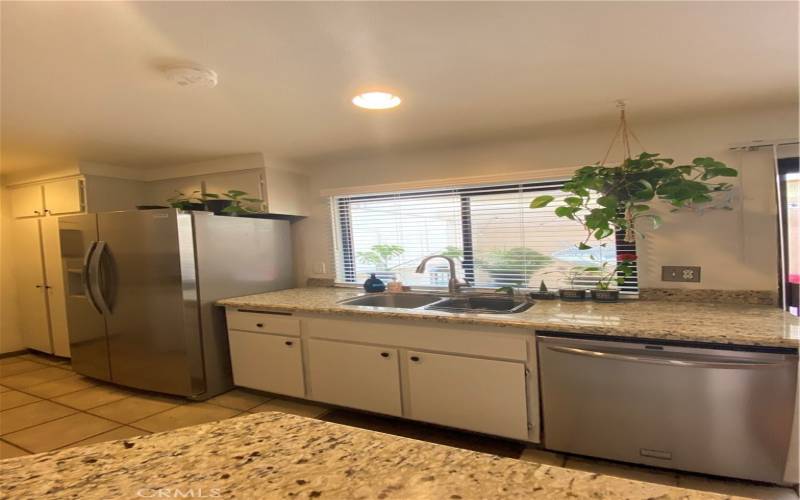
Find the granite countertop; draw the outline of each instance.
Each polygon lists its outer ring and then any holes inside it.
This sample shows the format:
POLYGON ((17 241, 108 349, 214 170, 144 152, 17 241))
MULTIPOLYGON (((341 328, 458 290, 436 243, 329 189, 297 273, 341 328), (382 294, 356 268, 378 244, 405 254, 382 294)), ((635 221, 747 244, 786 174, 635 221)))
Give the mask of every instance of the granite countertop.
POLYGON ((310 287, 290 289, 221 300, 216 304, 229 307, 290 312, 315 313, 393 319, 415 319, 452 324, 465 324, 520 328, 530 330, 587 333, 600 335, 758 346, 798 348, 800 344, 800 323, 797 318, 773 306, 703 303, 684 303, 660 301, 626 300, 612 304, 585 302, 539 301, 525 312, 514 314, 480 314, 343 305, 337 302, 364 293, 353 288, 310 287))
POLYGON ((443 499, 541 499, 566 498, 623 499, 670 499, 731 498, 726 496, 618 478, 495 456, 276 412, 267 412, 151 435, 11 459, 2 461, 3 483, 0 498, 50 498, 78 499, 190 497, 218 498, 443 499))

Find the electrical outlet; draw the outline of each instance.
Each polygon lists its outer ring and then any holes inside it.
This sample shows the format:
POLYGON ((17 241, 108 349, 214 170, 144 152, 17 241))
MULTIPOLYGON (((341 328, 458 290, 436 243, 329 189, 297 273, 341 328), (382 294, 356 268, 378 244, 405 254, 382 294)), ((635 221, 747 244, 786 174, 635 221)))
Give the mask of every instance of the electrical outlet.
POLYGON ((312 269, 313 273, 318 274, 325 274, 327 270, 327 267, 325 262, 316 262, 315 264, 314 262, 312 269))
POLYGON ((679 282, 700 282, 701 272, 701 266, 662 266, 662 281, 679 282))

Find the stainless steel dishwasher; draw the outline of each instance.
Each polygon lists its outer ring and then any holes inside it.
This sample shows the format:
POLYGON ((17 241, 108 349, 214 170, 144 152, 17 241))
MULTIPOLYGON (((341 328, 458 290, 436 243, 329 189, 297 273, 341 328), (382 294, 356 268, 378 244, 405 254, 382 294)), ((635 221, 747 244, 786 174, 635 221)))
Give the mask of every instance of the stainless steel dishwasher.
POLYGON ((549 449, 616 460, 711 474, 779 483, 783 482, 795 408, 798 359, 796 350, 778 350, 763 352, 684 346, 655 341, 600 341, 589 338, 539 335, 538 344, 545 447, 549 449))

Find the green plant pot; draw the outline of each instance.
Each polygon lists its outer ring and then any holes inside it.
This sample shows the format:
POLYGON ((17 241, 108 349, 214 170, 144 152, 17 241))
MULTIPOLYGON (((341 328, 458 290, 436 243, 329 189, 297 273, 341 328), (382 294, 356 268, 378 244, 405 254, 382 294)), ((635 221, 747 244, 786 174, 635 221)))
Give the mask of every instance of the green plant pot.
POLYGON ((557 297, 556 293, 551 291, 536 291, 528 293, 532 299, 541 300, 552 300, 557 297))
POLYGON ((232 200, 210 199, 205 201, 208 208, 208 210, 218 215, 222 214, 223 210, 232 204, 232 200))
POLYGON ((582 289, 559 289, 559 296, 561 300, 566 301, 582 301, 586 299, 586 290, 582 289))
POLYGON ((592 289, 591 292, 592 299, 596 302, 607 303, 613 303, 618 302, 619 298, 619 290, 615 289, 592 289))

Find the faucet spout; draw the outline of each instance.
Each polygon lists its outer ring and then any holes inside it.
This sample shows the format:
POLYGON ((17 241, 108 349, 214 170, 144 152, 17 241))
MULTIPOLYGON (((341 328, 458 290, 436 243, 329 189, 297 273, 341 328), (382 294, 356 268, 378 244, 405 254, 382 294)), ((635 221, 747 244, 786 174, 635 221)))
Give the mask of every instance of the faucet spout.
POLYGON ((457 293, 460 288, 470 286, 468 282, 464 279, 458 278, 456 274, 456 266, 453 258, 443 255, 433 255, 424 257, 416 269, 416 273, 424 273, 426 265, 430 259, 439 258, 445 259, 448 263, 450 277, 448 283, 448 289, 451 294, 457 293))

